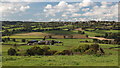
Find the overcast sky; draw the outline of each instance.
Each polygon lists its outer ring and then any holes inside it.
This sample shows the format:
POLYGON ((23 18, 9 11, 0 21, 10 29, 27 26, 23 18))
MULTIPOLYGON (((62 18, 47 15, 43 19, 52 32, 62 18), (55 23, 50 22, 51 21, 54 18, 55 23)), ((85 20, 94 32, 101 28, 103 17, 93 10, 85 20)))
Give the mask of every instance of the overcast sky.
MULTIPOLYGON (((88 0, 83 0, 79 2, 68 2, 64 1, 56 2, 5 2, 0 4, 0 14, 2 14, 2 18, 1 16, 0 20, 6 21, 8 20, 12 21, 10 20, 19 21, 80 21, 97 20, 102 20, 117 21, 118 19, 118 3, 116 2, 95 2, 88 0)), ((4 0, 6 1, 8 0, 4 0)))

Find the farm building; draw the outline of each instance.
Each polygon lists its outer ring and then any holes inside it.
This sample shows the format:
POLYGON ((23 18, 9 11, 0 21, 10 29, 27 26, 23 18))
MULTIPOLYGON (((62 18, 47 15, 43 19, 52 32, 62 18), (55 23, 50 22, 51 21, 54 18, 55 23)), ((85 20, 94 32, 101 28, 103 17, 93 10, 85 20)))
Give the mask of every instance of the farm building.
POLYGON ((56 43, 61 43, 63 46, 63 42, 59 41, 51 40, 43 40, 39 41, 35 40, 30 40, 32 41, 28 41, 28 45, 32 45, 36 44, 43 45, 54 45, 56 43))
POLYGON ((31 40, 30 42, 29 40, 27 44, 29 45, 32 45, 36 43, 38 43, 38 41, 36 40, 31 40))

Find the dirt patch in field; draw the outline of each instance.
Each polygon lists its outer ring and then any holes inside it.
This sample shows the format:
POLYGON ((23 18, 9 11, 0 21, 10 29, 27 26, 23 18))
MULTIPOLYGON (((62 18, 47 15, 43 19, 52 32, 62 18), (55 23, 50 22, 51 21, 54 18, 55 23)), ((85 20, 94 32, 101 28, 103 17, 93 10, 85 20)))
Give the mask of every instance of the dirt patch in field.
POLYGON ((101 37, 89 37, 90 39, 94 39, 105 40, 109 40, 114 41, 114 39, 109 39, 101 37))
POLYGON ((87 38, 85 35, 75 34, 73 34, 73 38, 84 38, 82 39, 87 38))
POLYGON ((73 30, 83 31, 85 31, 81 29, 83 28, 78 28, 73 30))
POLYGON ((36 36, 43 35, 41 36, 51 35, 51 34, 39 32, 33 32, 29 33, 25 33, 15 34, 16 35, 29 36, 35 35, 36 36))

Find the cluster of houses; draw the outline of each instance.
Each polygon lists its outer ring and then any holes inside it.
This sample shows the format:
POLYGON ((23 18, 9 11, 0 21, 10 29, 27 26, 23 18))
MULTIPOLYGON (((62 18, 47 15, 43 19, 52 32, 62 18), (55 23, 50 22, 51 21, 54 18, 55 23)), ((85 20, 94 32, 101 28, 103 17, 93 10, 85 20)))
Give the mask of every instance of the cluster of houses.
POLYGON ((63 45, 63 42, 59 41, 51 40, 40 40, 42 41, 34 40, 30 40, 32 41, 28 41, 27 45, 36 45, 34 44, 43 45, 54 45, 56 43, 61 43, 59 44, 63 45))

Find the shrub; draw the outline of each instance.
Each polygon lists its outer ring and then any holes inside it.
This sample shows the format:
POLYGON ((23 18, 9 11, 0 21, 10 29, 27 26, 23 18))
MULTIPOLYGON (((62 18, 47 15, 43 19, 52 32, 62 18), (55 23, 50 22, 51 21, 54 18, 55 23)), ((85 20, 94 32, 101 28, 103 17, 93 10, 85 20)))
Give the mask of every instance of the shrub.
POLYGON ((57 52, 53 55, 64 55, 62 51, 58 51, 60 52, 57 52))
POLYGON ((51 48, 47 46, 43 46, 42 50, 44 51, 44 52, 49 50, 51 48))
POLYGON ((90 48, 88 49, 90 50, 87 50, 83 53, 88 54, 94 54, 98 56, 99 56, 104 54, 104 50, 101 48, 100 48, 98 44, 91 44, 90 48))
POLYGON ((81 45, 83 46, 79 46, 77 49, 77 51, 81 52, 82 53, 89 49, 89 45, 81 45))
POLYGON ((12 55, 10 56, 16 55, 16 53, 17 53, 15 49, 11 48, 8 50, 8 55, 12 55))
POLYGON ((84 54, 90 54, 88 55, 92 54, 96 54, 95 50, 91 48, 90 49, 85 51, 84 54))
POLYGON ((94 49, 96 52, 99 48, 99 45, 97 44, 91 44, 90 48, 94 49))
POLYGON ((16 39, 12 39, 12 41, 16 42, 16 39))
POLYGON ((104 51, 101 47, 99 51, 101 54, 105 54, 105 53, 104 51))
POLYGON ((35 47, 37 46, 33 47, 29 49, 26 51, 27 55, 43 55, 43 50, 39 47, 35 47))
POLYGON ((26 42, 26 40, 24 39, 22 39, 22 42, 26 42))
POLYGON ((73 52, 70 50, 63 50, 63 54, 66 55, 73 55, 73 52))
POLYGON ((9 36, 8 38, 7 38, 9 42, 10 40, 9 36))
POLYGON ((44 55, 53 55, 58 51, 54 50, 51 50, 44 52, 44 55))
POLYGON ((57 52, 53 55, 73 55, 73 52, 69 50, 65 50, 57 52))

